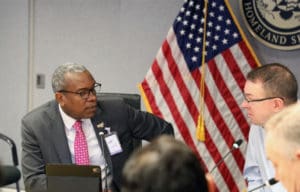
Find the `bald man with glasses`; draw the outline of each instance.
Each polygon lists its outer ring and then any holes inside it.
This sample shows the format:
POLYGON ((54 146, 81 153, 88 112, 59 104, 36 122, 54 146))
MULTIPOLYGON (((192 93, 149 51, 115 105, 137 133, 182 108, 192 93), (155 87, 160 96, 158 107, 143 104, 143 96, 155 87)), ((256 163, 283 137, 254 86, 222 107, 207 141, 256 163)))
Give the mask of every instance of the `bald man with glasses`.
MULTIPOLYGON (((248 191, 262 184, 275 176, 274 168, 271 162, 267 159, 264 146, 265 131, 263 127, 267 120, 287 106, 297 102, 297 98, 298 86, 297 81, 293 73, 288 68, 281 64, 277 63, 270 64, 267 64, 254 69, 248 74, 244 88, 244 100, 240 107, 245 109, 248 117, 252 125, 250 129, 246 156, 246 160, 244 168, 244 176, 248 184, 248 191)), ((285 190, 279 182, 270 188, 265 187, 255 191, 266 192, 284 192, 285 190)))
POLYGON ((58 67, 54 72, 52 79, 52 87, 54 94, 55 100, 50 101, 28 113, 22 120, 22 170, 26 191, 35 192, 47 192, 47 182, 45 172, 45 168, 46 164, 65 164, 96 165, 101 167, 102 173, 102 184, 105 192, 109 191, 116 192, 120 191, 121 181, 121 173, 125 162, 134 149, 134 139, 147 140, 151 140, 162 134, 166 134, 173 135, 173 129, 171 124, 149 113, 134 109, 120 100, 100 101, 97 100, 97 94, 100 90, 101 84, 96 82, 94 78, 88 70, 82 65, 74 63, 68 63, 58 67), (112 143, 108 142, 103 144, 101 137, 102 134, 110 138, 112 143))

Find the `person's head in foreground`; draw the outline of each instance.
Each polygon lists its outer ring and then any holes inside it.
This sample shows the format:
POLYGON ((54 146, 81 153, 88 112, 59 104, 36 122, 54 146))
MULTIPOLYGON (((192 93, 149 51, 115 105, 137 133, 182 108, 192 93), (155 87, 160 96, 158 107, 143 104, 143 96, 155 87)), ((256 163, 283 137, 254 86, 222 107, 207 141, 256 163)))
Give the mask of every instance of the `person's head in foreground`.
POLYGON ((209 175, 206 175, 199 160, 193 152, 183 143, 170 136, 161 136, 146 146, 135 152, 130 158, 126 164, 123 171, 123 179, 122 192, 159 192, 157 191, 166 192, 203 192, 214 191, 214 183, 212 179, 209 175))
POLYGON ((244 100, 241 107, 245 109, 250 120, 254 124, 258 125, 263 126, 268 119, 274 114, 282 110, 286 106, 293 104, 297 101, 297 96, 298 88, 297 81, 293 73, 285 66, 281 64, 276 63, 269 64, 263 65, 254 69, 248 73, 246 81, 244 88, 244 100))
POLYGON ((268 157, 273 163, 275 168, 276 174, 275 179, 279 180, 289 192, 300 192, 300 184, 299 180, 300 176, 300 104, 298 103, 286 108, 272 117, 266 122, 265 127, 267 131, 266 140, 265 142, 266 146, 266 152, 268 157))

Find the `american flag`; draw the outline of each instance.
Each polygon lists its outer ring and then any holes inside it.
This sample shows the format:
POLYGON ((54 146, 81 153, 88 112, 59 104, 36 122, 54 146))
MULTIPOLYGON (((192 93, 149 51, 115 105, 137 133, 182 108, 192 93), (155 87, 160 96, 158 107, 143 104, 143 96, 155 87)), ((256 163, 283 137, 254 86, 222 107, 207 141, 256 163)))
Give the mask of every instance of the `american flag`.
POLYGON ((246 188, 242 173, 244 164, 245 150, 248 138, 249 126, 245 115, 239 106, 243 100, 243 89, 246 74, 253 68, 259 65, 259 63, 234 17, 228 3, 223 0, 209 0, 205 7, 204 0, 186 0, 169 31, 165 40, 160 48, 152 65, 140 85, 140 90, 148 110, 172 123, 175 129, 175 137, 184 141, 194 150, 208 172, 231 150, 233 142, 241 138, 244 142, 240 149, 233 151, 212 173, 219 191, 240 191, 246 188), (198 117, 203 114, 205 126, 205 142, 199 141, 196 136, 196 132, 198 124, 198 117), (203 94, 201 90, 201 81, 203 85, 203 94), (206 47, 203 51, 203 42, 206 47), (204 104, 200 105, 203 98, 204 104))

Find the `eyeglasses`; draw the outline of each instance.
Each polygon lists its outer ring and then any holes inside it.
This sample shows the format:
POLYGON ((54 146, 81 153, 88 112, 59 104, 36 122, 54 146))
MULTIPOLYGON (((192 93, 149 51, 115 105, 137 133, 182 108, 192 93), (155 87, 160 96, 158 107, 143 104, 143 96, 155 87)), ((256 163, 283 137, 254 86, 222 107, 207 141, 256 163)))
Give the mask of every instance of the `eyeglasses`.
POLYGON ((101 88, 101 84, 99 83, 95 83, 93 88, 89 89, 83 89, 76 92, 64 90, 57 91, 63 93, 71 93, 79 95, 81 98, 85 100, 88 99, 91 93, 94 95, 95 95, 100 92, 101 88))
POLYGON ((269 97, 258 99, 254 99, 250 100, 245 97, 244 98, 247 103, 257 102, 266 101, 264 100, 269 100, 277 98, 282 99, 284 102, 284 98, 282 97, 269 97))

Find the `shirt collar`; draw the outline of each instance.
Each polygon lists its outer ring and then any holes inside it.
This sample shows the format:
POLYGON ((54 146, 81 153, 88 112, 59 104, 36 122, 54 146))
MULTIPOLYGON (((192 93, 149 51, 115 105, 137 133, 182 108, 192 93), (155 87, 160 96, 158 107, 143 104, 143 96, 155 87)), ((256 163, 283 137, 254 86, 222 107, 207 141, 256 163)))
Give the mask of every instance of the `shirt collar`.
POLYGON ((73 118, 66 114, 62 109, 60 105, 59 106, 59 110, 62 117, 62 119, 67 130, 71 130, 73 125, 74 125, 74 124, 76 120, 76 119, 73 118))
MULTIPOLYGON (((59 110, 64 124, 66 129, 69 130, 71 130, 72 129, 74 124, 77 120, 66 114, 63 110, 59 104, 59 110)), ((81 119, 82 123, 84 124, 88 122, 90 120, 88 119, 81 119)))

